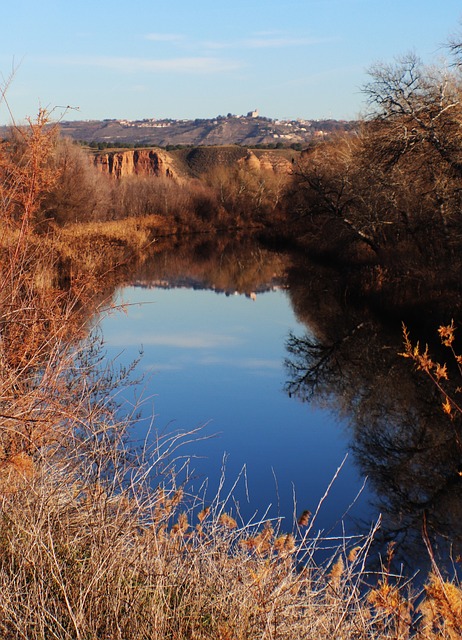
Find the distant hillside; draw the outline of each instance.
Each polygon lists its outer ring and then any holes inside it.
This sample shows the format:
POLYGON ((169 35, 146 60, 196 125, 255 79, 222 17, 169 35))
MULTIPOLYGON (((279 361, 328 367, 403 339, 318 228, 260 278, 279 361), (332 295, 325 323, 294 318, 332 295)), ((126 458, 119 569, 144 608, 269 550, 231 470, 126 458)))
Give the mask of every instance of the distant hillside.
POLYGON ((128 145, 166 146, 189 145, 193 146, 210 145, 225 145, 238 144, 246 146, 266 145, 282 147, 297 146, 303 147, 314 138, 321 138, 336 130, 353 129, 356 123, 341 121, 328 120, 318 121, 281 121, 255 116, 229 116, 210 119, 182 120, 145 120, 137 121, 117 120, 61 122, 60 126, 63 134, 75 140, 86 141, 94 146, 114 143, 120 146, 128 145))

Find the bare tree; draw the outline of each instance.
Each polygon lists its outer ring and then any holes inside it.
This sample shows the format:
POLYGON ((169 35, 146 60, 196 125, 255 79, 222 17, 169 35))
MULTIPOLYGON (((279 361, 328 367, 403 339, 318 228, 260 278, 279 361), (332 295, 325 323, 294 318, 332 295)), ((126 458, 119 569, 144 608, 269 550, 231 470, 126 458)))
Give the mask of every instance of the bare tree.
POLYGON ((369 119, 381 128, 383 143, 386 139, 389 143, 378 146, 379 155, 388 166, 393 166, 407 153, 416 151, 432 153, 432 161, 440 161, 458 177, 462 177, 462 114, 461 97, 462 87, 458 74, 446 67, 427 67, 415 54, 411 53, 399 58, 394 64, 380 63, 373 66, 369 72, 371 79, 363 88, 371 108, 369 119))

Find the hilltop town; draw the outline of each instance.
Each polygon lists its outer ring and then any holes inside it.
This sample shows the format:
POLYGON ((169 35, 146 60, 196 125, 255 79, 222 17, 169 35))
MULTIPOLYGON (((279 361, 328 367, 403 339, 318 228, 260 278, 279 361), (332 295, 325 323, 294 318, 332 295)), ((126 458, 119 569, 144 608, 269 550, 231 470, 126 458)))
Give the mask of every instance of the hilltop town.
POLYGON ((73 139, 101 148, 105 146, 158 146, 165 147, 181 145, 189 146, 238 144, 246 146, 255 146, 286 147, 301 148, 314 138, 322 138, 336 130, 348 130, 355 127, 355 122, 330 120, 278 120, 260 116, 257 109, 240 116, 229 113, 225 116, 221 115, 208 119, 180 120, 151 118, 140 120, 117 119, 61 122, 60 126, 63 134, 73 139))

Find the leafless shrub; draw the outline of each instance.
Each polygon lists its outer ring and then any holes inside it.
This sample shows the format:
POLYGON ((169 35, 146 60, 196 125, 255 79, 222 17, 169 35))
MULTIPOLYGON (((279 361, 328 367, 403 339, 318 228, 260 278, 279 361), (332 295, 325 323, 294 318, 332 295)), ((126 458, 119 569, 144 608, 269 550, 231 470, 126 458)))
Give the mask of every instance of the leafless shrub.
POLYGON ((102 221, 111 217, 111 184, 109 179, 101 173, 96 171, 88 155, 84 150, 69 139, 58 138, 52 158, 52 163, 59 180, 46 198, 41 208, 42 217, 46 220, 52 219, 61 225, 71 222, 102 221))

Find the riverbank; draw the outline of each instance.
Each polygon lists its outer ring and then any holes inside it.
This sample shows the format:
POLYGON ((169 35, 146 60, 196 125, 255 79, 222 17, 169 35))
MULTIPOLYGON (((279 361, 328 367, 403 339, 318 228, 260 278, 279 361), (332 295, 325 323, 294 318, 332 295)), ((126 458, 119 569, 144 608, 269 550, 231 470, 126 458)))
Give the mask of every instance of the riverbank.
POLYGON ((3 516, 0 531, 0 630, 5 638, 25 637, 198 638, 319 638, 328 635, 343 638, 454 638, 460 633, 460 592, 458 586, 440 576, 436 567, 423 592, 410 592, 406 579, 391 571, 393 546, 381 571, 374 576, 364 570, 375 532, 362 539, 336 540, 330 559, 318 567, 315 552, 319 544, 307 513, 300 513, 294 530, 281 529, 277 522, 242 523, 232 510, 232 499, 218 495, 207 502, 202 495, 190 495, 177 454, 182 440, 201 436, 197 433, 174 434, 164 441, 160 436, 153 450, 132 451, 126 437, 136 414, 136 407, 118 407, 113 396, 127 382, 126 371, 100 364, 101 344, 96 334, 88 335, 89 313, 82 313, 84 298, 98 281, 103 291, 105 276, 118 265, 122 271, 152 247, 152 218, 119 232, 121 223, 69 228, 45 237, 30 232, 6 250, 2 263, 2 301, 1 386, 3 425, 1 432, 0 501, 3 516), (45 278, 37 275, 47 265, 47 242, 58 267, 51 286, 44 287, 45 278), (60 284, 56 278, 66 257, 70 276, 60 284), (21 334, 14 333, 20 319, 21 334))
POLYGON ((194 432, 157 438, 154 448, 131 449, 127 437, 138 407, 118 405, 118 391, 129 382, 132 370, 102 363, 102 340, 94 328, 94 314, 115 312, 106 293, 113 273, 130 269, 132 263, 143 259, 162 237, 175 231, 170 220, 135 216, 116 221, 55 221, 44 214, 52 210, 48 194, 58 192, 55 168, 50 159, 54 149, 44 113, 19 143, 1 151, 2 239, 0 270, 0 634, 5 638, 114 638, 230 639, 354 638, 358 640, 455 638, 461 635, 462 594, 457 584, 441 576, 435 564, 424 591, 413 593, 406 579, 391 571, 393 546, 376 576, 364 570, 376 528, 361 540, 335 540, 330 558, 320 567, 316 558, 317 537, 309 514, 301 511, 292 531, 281 529, 277 522, 243 523, 232 509, 232 496, 217 495, 206 501, 203 495, 190 495, 179 452, 182 440, 201 436, 194 432))

